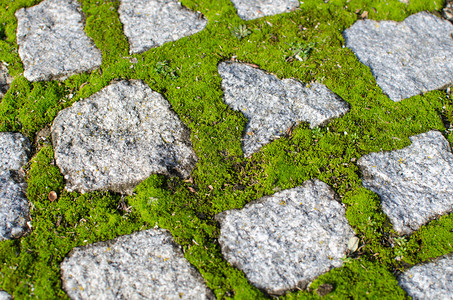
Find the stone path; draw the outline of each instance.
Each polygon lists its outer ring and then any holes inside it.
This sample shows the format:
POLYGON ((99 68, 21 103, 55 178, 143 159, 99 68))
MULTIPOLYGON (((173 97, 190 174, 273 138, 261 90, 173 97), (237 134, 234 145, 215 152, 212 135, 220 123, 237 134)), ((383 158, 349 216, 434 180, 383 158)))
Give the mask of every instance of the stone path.
MULTIPOLYGON (((312 282, 333 270, 343 270, 344 261, 366 259, 380 261, 367 248, 367 238, 352 226, 341 198, 330 185, 318 179, 315 171, 310 170, 310 178, 281 191, 275 186, 273 195, 252 198, 265 190, 258 186, 248 198, 249 203, 237 209, 224 210, 215 215, 216 225, 203 214, 194 213, 205 226, 218 226, 219 234, 206 242, 220 248, 222 260, 235 268, 213 279, 209 260, 200 262, 204 250, 212 249, 193 240, 180 246, 169 231, 157 227, 71 249, 60 265, 63 289, 71 299, 207 299, 236 296, 216 293, 224 285, 231 289, 245 276, 250 291, 264 291, 266 296, 279 296, 299 289, 309 293, 312 282), (221 281, 232 273, 235 281, 221 281)), ((133 189, 153 174, 163 174, 169 181, 150 188, 143 201, 150 206, 156 199, 149 195, 161 188, 176 191, 175 182, 190 185, 184 209, 196 211, 190 197, 210 197, 202 189, 205 184, 211 193, 215 182, 205 182, 205 165, 193 176, 199 160, 192 144, 200 121, 185 115, 192 131, 181 120, 178 112, 193 99, 191 93, 175 111, 169 101, 175 91, 159 94, 141 80, 115 74, 116 78, 89 95, 58 112, 51 125, 52 145, 56 164, 65 178, 65 191, 87 193, 99 190, 135 196, 133 189), (178 182, 170 177, 182 177, 178 182)), ((360 97, 344 99, 319 82, 302 83, 292 78, 280 78, 247 62, 238 62, 223 58, 216 67, 226 109, 240 111, 247 119, 242 140, 243 159, 250 163, 250 156, 284 135, 291 137, 291 128, 308 121, 311 132, 307 144, 317 143, 316 133, 329 130, 328 123, 347 116, 360 97)), ((431 91, 445 88, 453 83, 453 24, 427 12, 418 12, 401 22, 389 21, 359 20, 343 32, 345 44, 362 63, 370 68, 376 82, 389 99, 396 102, 431 91)), ((382 210, 391 222, 393 239, 409 237, 434 220, 453 212, 453 156, 449 142, 440 131, 428 130, 408 137, 412 144, 404 148, 365 154, 354 164, 359 168, 363 187, 379 195, 382 210)), ((44 0, 36 6, 17 9, 17 45, 24 72, 15 77, 32 82, 58 80, 62 82, 73 74, 87 73, 102 66, 102 54, 85 31, 86 17, 78 0, 44 0)), ((220 25, 198 12, 183 6, 177 0, 120 0, 117 13, 124 34, 130 42, 129 51, 144 62, 151 54, 146 51, 220 25)), ((0 137, 0 240, 19 239, 32 228, 24 166, 37 146, 19 133, 1 132, 0 137)), ((452 258, 450 254, 404 269, 398 280, 399 286, 415 299, 451 298, 453 282, 452 258)), ((245 21, 243 29, 266 16, 289 13, 304 4, 295 0, 231 0, 238 16, 245 21)), ((178 204, 167 204, 173 211, 159 211, 158 220, 171 229, 179 228, 174 219, 178 204)), ((8 74, 8 63, 0 63, 0 102, 13 81, 8 74)), ((10 299, 9 291, 0 291, 0 299, 10 299)), ((181 85, 175 75, 172 84, 181 85)), ((72 85, 81 89, 86 83, 72 85)), ((331 284, 327 294, 336 288, 331 284)), ((275 26, 265 18, 267 26, 275 26)), ((300 24, 300 33, 307 29, 300 24)), ((154 79, 147 81, 158 86, 154 79)))

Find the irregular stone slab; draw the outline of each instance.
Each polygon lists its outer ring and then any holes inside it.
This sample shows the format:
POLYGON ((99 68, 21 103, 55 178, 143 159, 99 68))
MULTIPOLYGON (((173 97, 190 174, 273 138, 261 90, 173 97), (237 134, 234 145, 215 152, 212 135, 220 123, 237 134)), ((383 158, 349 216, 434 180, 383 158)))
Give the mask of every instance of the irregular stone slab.
POLYGON ((72 299, 208 299, 214 299, 213 294, 206 286, 203 279, 196 269, 185 259, 180 246, 176 244, 168 231, 160 229, 151 229, 124 236, 111 240, 73 249, 61 265, 63 288, 72 299))
POLYGON ((267 16, 288 12, 294 9, 299 7, 299 0, 232 0, 233 3, 237 10, 239 17, 245 20, 250 20, 262 17, 267 16))
POLYGON ((430 263, 415 266, 408 270, 398 277, 398 281, 400 285, 409 295, 413 299, 451 299, 453 292, 453 259, 450 254, 430 263))
POLYGON ((246 157, 257 151, 264 145, 284 134, 289 127, 301 121, 308 121, 311 128, 327 123, 331 119, 345 114, 349 109, 348 104, 322 84, 315 83, 309 86, 292 79, 279 80, 276 76, 242 63, 221 62, 218 66, 219 73, 222 78, 221 86, 224 91, 224 100, 232 109, 241 111, 248 118, 242 148, 246 157))
POLYGON ((21 170, 22 166, 28 161, 28 154, 30 150, 30 143, 28 139, 19 133, 0 132, 0 137, 0 241, 19 237, 24 234, 26 227, 26 223, 29 219, 29 208, 28 201, 24 193, 26 190, 26 183, 17 171, 21 170))
POLYGON ((451 37, 453 30, 452 24, 433 15, 425 12, 421 12, 406 18, 403 22, 364 20, 359 20, 351 27, 344 31, 346 46, 351 49, 362 63, 370 67, 378 85, 394 102, 429 91, 443 88, 453 83, 453 41, 451 37))
POLYGON ((0 172, 12 170, 17 171, 28 161, 28 154, 30 150, 30 144, 29 140, 20 133, 0 132, 0 172))
POLYGON ((354 236, 354 232, 346 220, 344 208, 337 202, 335 192, 326 184, 316 179, 304 182, 301 186, 280 192, 248 204, 242 210, 232 210, 220 213, 215 218, 220 222, 221 230, 219 240, 224 257, 232 264, 244 272, 249 281, 257 287, 265 290, 269 293, 279 295, 290 289, 303 288, 318 276, 328 271, 332 268, 342 266, 342 259, 346 254, 348 240, 354 236))
POLYGON ((176 175, 185 177, 189 175, 197 160, 191 144, 189 131, 170 108, 169 103, 158 93, 153 91, 141 81, 121 81, 112 84, 86 99, 75 103, 72 107, 62 110, 55 119, 51 129, 56 161, 67 182, 66 187, 69 191, 76 190, 82 192, 98 190, 110 190, 122 193, 131 193, 136 185, 154 173, 159 173, 171 176, 176 175))
POLYGON ((118 11, 120 16, 120 20, 123 24, 125 35, 128 37, 130 45, 130 53, 137 53, 145 51, 151 48, 160 46, 169 41, 175 41, 183 37, 195 34, 205 28, 207 21, 198 13, 193 12, 182 6, 179 1, 173 0, 122 0, 118 11))
POLYGON ((4 291, 0 291, 0 300, 11 300, 12 298, 8 293, 4 291))
POLYGON ((26 224, 29 219, 29 207, 28 200, 23 192, 26 190, 26 184, 22 181, 17 182, 15 179, 13 174, 9 171, 0 172, 0 241, 10 239, 17 238, 23 235, 26 230, 26 224))
POLYGON ((18 10, 15 14, 18 20, 17 35, 17 42, 19 46, 19 53, 24 65, 24 76, 30 81, 38 81, 56 79, 62 80, 74 74, 95 69, 101 65, 102 55, 85 32, 83 19, 79 2, 75 0, 45 0, 35 6, 18 10))
POLYGON ((9 88, 9 85, 12 83, 13 79, 9 74, 8 71, 7 67, 2 63, 0 61, 0 101, 6 93, 9 88))
POLYGON ((439 131, 429 131, 429 132, 410 137, 412 144, 406 148, 389 152, 371 153, 362 157, 357 161, 362 173, 362 184, 380 196, 383 211, 389 218, 393 224, 395 231, 401 234, 409 234, 419 229, 424 224, 434 218, 449 212, 453 210, 453 156, 448 142, 439 131))

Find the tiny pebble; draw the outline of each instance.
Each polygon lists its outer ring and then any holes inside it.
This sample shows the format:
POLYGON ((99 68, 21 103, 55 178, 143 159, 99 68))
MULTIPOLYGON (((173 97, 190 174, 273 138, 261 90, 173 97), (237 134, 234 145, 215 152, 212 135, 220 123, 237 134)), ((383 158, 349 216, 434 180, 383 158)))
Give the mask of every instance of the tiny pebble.
POLYGON ((51 191, 48 195, 48 197, 49 201, 54 202, 56 200, 57 200, 58 197, 56 192, 55 191, 51 191))

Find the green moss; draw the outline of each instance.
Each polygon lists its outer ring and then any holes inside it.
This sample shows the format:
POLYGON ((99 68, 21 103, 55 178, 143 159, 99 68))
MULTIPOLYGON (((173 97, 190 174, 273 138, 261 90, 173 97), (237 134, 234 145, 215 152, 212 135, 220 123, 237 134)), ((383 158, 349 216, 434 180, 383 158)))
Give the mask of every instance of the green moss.
POLYGON ((416 262, 425 261, 453 252, 453 216, 450 212, 450 214, 443 216, 438 219, 431 222, 428 225, 424 226, 411 237, 411 242, 418 245, 418 251, 413 253, 413 261, 416 262))
POLYGON ((53 160, 53 149, 47 144, 38 151, 27 168, 28 196, 32 204, 32 231, 18 240, 0 242, 0 287, 18 298, 66 298, 59 280, 59 264, 72 248, 158 225, 170 231, 177 242, 183 246, 185 256, 201 273, 218 298, 256 299, 269 296, 249 284, 242 272, 228 264, 223 258, 218 244, 219 226, 213 216, 227 209, 241 208, 248 202, 283 189, 295 187, 312 178, 318 178, 333 187, 346 207, 346 216, 361 241, 357 252, 349 253, 344 265, 321 276, 307 290, 289 293, 282 298, 318 299, 317 288, 324 283, 332 284, 334 290, 325 297, 338 298, 406 298, 405 294, 397 285, 394 273, 414 264, 451 252, 453 217, 447 215, 432 221, 409 237, 398 237, 386 216, 382 213, 379 196, 362 187, 357 161, 362 156, 371 152, 399 149, 409 145, 409 137, 432 129, 441 130, 452 143, 453 103, 444 91, 434 91, 395 103, 388 98, 377 85, 369 68, 361 64, 353 53, 344 46, 343 30, 351 26, 365 10, 372 19, 401 20, 413 13, 424 10, 440 10, 444 1, 411 0, 409 6, 397 0, 332 0, 327 3, 320 0, 308 0, 293 12, 247 21, 240 20, 230 0, 183 0, 182 5, 200 11, 208 20, 208 26, 199 33, 139 54, 129 55, 127 38, 123 35, 117 12, 119 1, 80 0, 86 19, 86 31, 103 54, 102 66, 92 72, 75 75, 62 82, 57 81, 30 83, 21 75, 23 68, 17 52, 15 11, 22 7, 34 5, 40 1, 5 1, 0 2, 0 60, 8 63, 10 72, 16 78, 0 104, 0 131, 19 131, 33 139, 38 131, 50 124, 60 110, 90 96, 109 84, 114 79, 141 79, 154 90, 164 95, 174 110, 191 131, 191 139, 199 160, 189 180, 182 180, 154 174, 138 186, 134 195, 126 197, 106 192, 82 194, 65 192, 63 178, 53 160), (223 102, 220 76, 217 71, 218 62, 233 59, 257 65, 281 78, 294 78, 304 83, 321 82, 350 104, 350 112, 322 127, 310 129, 307 123, 300 123, 250 157, 244 158, 240 142, 247 119, 240 113, 232 110, 223 102), (121 211, 117 207, 122 200, 133 207, 132 212, 121 211), (59 197, 54 203, 48 200, 49 191, 56 191, 59 197))
POLYGON ((355 260, 345 260, 344 266, 334 270, 319 277, 309 288, 315 290, 322 284, 330 284, 334 287, 333 291, 324 298, 337 299, 408 299, 407 295, 399 286, 393 274, 389 272, 386 268, 378 264, 370 262, 364 259, 359 259, 355 260))
POLYGON ((99 1, 89 0, 82 1, 82 7, 86 17, 86 29, 87 35, 93 39, 97 47, 102 51, 103 57, 103 67, 119 61, 123 58, 128 55, 128 42, 126 37, 122 33, 122 28, 117 11, 119 7, 119 1, 109 1, 102 3, 99 1))

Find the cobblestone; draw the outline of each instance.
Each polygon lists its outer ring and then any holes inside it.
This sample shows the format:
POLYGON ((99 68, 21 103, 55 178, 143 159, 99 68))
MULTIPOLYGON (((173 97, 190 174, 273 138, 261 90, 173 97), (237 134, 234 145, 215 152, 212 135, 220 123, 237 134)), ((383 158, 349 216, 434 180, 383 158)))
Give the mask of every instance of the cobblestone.
POLYGON ((84 31, 84 23, 79 2, 75 0, 45 0, 36 6, 20 9, 15 13, 18 21, 17 30, 17 42, 19 46, 19 54, 25 67, 24 76, 30 81, 37 81, 57 79, 63 80, 74 74, 95 69, 101 65, 102 56, 100 51, 95 47, 84 31))
POLYGON ((72 299, 201 299, 214 299, 212 293, 206 286, 203 279, 196 269, 192 267, 184 257, 180 246, 174 242, 172 236, 168 231, 159 229, 151 229, 120 237, 112 240, 73 249, 61 264, 63 287, 72 299))

